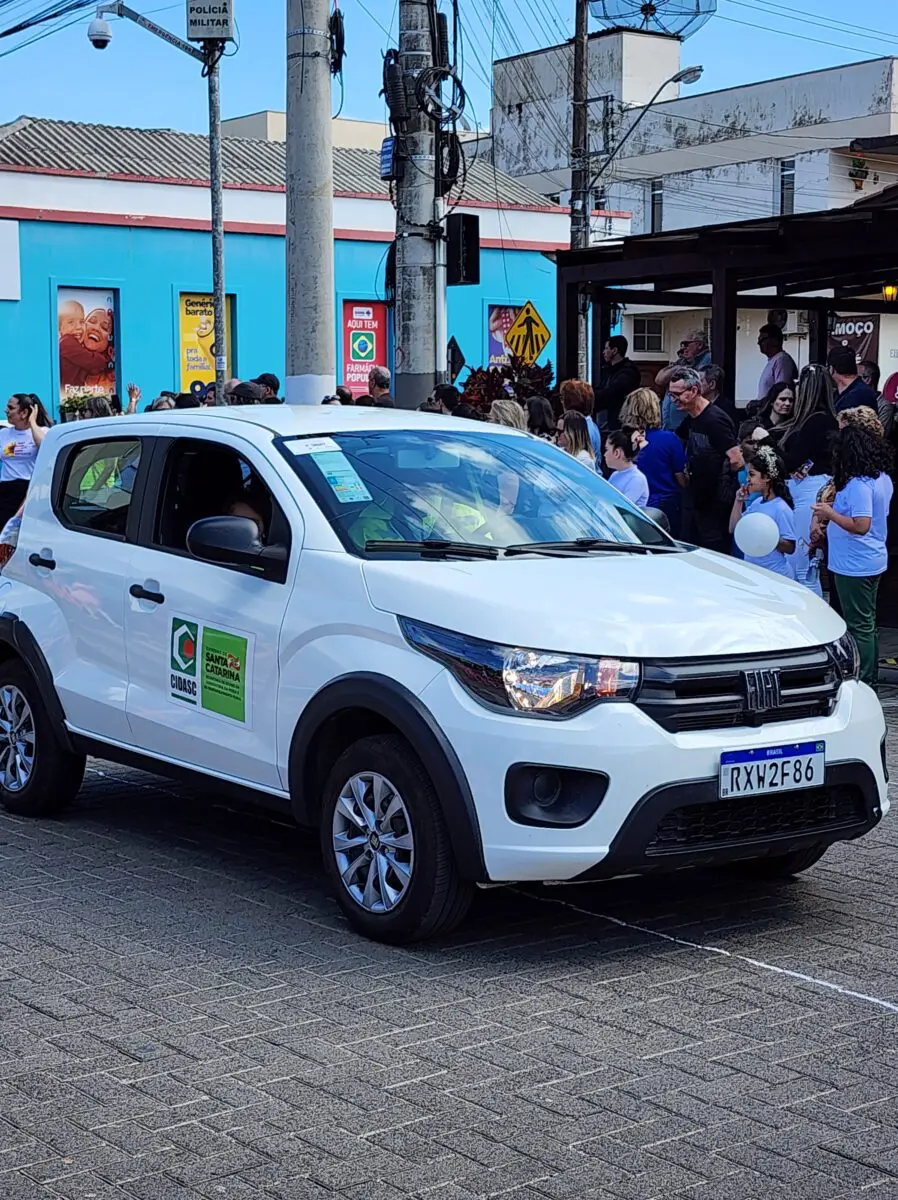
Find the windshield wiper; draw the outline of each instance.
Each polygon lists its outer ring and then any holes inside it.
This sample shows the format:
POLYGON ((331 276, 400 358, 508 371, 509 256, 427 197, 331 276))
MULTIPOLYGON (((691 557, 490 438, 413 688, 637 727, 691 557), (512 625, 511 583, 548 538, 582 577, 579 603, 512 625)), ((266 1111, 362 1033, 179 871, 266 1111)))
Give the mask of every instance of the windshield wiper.
POLYGON ((487 545, 473 544, 457 541, 434 539, 427 539, 419 541, 387 540, 368 540, 365 544, 365 553, 416 552, 428 556, 461 556, 473 558, 497 559, 499 555, 498 549, 487 545))
POLYGON ((551 542, 538 542, 513 545, 505 548, 506 557, 523 555, 529 553, 565 555, 598 551, 610 551, 623 553, 644 554, 675 552, 679 547, 668 545, 649 545, 641 543, 628 543, 596 538, 580 538, 575 540, 551 542))

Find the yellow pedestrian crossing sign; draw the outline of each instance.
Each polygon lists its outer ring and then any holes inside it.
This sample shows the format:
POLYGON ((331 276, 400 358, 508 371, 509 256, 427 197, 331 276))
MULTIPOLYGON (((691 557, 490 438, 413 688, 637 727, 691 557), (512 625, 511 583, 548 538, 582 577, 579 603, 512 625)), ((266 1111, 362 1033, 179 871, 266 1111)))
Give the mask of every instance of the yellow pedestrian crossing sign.
POLYGON ((551 333, 530 300, 521 309, 516 319, 505 336, 506 344, 514 356, 521 359, 528 366, 532 366, 551 339, 551 333))

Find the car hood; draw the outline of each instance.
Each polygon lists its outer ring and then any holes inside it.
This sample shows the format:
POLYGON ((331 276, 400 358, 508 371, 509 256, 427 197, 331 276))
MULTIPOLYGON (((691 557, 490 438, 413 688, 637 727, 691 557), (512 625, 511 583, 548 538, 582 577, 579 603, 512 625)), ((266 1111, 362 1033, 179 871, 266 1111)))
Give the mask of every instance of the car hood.
POLYGON ((815 646, 836 640, 846 630, 842 619, 808 589, 758 567, 704 550, 651 556, 600 554, 575 558, 537 558, 464 561, 367 561, 363 569, 372 604, 379 609, 489 641, 553 651, 644 658, 737 655, 815 646))

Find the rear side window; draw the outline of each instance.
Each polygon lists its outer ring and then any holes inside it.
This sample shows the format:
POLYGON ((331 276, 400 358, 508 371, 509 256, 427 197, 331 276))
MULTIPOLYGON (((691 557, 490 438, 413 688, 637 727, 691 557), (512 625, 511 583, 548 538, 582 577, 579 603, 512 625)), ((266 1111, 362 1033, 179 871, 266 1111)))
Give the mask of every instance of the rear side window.
POLYGON ((141 443, 133 439, 116 439, 83 445, 71 455, 56 505, 57 515, 64 525, 79 531, 124 539, 130 506, 141 455, 141 443))

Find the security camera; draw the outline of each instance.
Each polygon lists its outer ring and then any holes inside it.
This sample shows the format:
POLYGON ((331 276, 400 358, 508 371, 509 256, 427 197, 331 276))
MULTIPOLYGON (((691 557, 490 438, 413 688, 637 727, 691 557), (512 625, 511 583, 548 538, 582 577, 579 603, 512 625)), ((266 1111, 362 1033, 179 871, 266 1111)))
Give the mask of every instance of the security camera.
POLYGON ((92 45, 99 50, 103 50, 107 48, 112 39, 112 30, 109 22, 102 18, 96 17, 91 23, 88 29, 88 37, 92 45))

